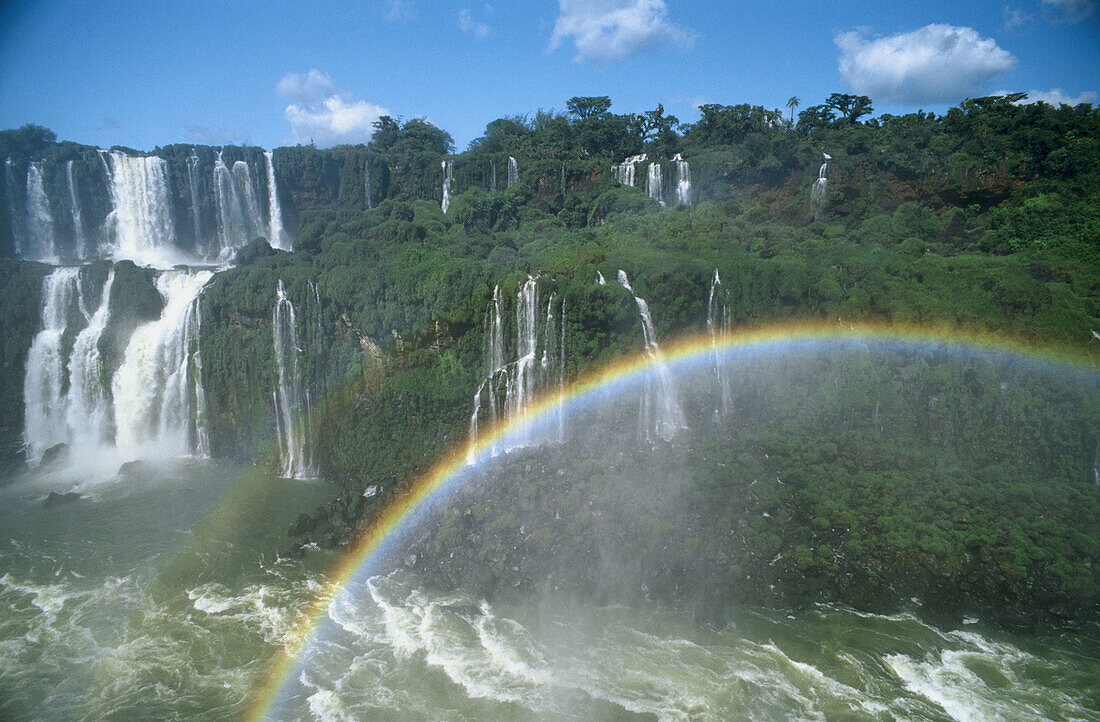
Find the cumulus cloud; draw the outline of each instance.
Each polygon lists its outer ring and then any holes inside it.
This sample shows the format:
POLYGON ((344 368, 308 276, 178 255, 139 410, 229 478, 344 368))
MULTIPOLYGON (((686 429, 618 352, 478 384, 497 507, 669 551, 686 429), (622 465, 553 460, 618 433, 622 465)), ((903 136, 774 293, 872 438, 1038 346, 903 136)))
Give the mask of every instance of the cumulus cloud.
POLYGON ((284 116, 291 125, 293 141, 301 143, 313 143, 322 147, 346 143, 368 142, 373 132, 373 124, 380 116, 390 114, 386 108, 361 100, 338 88, 332 78, 324 72, 314 69, 304 74, 288 73, 278 84, 278 93, 292 101, 285 109, 284 116))
POLYGON ((1095 10, 1097 5, 1096 0, 1042 0, 1043 5, 1054 9, 1061 12, 1067 22, 1078 22, 1092 14, 1095 10))
POLYGON ((486 23, 475 21, 472 16, 471 11, 467 8, 462 8, 458 14, 458 26, 462 32, 480 40, 486 37, 490 33, 490 28, 486 23))
POLYGON ((988 82, 1015 66, 1016 58, 991 39, 983 38, 972 28, 937 24, 931 24, 915 31, 871 39, 857 31, 838 33, 834 39, 841 52, 838 65, 842 77, 854 92, 870 96, 877 101, 910 104, 961 101, 964 97, 981 94, 988 82))
POLYGON ((328 74, 313 68, 308 73, 287 73, 280 81, 277 87, 278 94, 300 104, 306 104, 315 103, 338 93, 333 80, 328 74))
POLYGON ((668 19, 668 10, 665 0, 559 0, 560 12, 547 50, 554 51, 566 40, 571 40, 577 52, 573 61, 604 65, 647 50, 662 48, 690 49, 695 39, 693 34, 671 23, 668 19))

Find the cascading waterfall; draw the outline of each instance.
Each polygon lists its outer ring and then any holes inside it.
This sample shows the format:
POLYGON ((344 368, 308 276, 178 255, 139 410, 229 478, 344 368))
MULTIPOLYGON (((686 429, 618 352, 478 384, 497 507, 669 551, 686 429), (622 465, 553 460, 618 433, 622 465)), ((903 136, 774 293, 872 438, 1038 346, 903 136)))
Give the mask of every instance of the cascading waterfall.
MULTIPOLYGON (((526 413, 528 404, 534 397, 536 382, 535 368, 538 333, 538 297, 537 280, 529 275, 527 280, 520 288, 517 295, 516 320, 517 337, 516 342, 516 360, 511 366, 506 389, 507 396, 505 400, 508 416, 512 418, 518 418, 526 413)), ((521 435, 518 446, 526 446, 529 440, 527 433, 521 435)))
POLYGON ((232 165, 232 173, 241 201, 247 228, 246 234, 238 242, 247 242, 258 236, 264 235, 264 226, 255 190, 249 165, 245 161, 239 160, 232 165))
POLYGON ((441 204, 442 211, 445 215, 450 207, 451 199, 451 184, 453 180, 453 161, 449 160, 442 160, 441 165, 443 172, 442 192, 443 194, 441 204))
POLYGON ((496 170, 495 159, 490 159, 490 192, 497 192, 497 179, 496 170))
POLYGON ((24 383, 25 414, 24 419, 24 441, 26 445, 28 461, 33 465, 40 462, 45 451, 54 445, 68 441, 67 418, 65 411, 64 382, 64 359, 62 355, 62 341, 71 311, 79 293, 79 267, 59 267, 43 280, 43 308, 41 316, 42 328, 34 339, 28 353, 24 383))
POLYGON ((675 188, 676 198, 676 202, 681 205, 689 205, 691 200, 691 181, 690 166, 688 162, 682 158, 681 154, 677 153, 673 158, 676 168, 676 184, 675 188))
POLYGON ((519 179, 518 172, 518 165, 516 159, 513 157, 509 156, 508 161, 508 168, 507 187, 510 187, 517 183, 519 179))
MULTIPOLYGON (((502 300, 499 285, 494 287, 493 297, 486 311, 485 321, 486 335, 484 361, 486 375, 475 394, 470 424, 470 434, 471 442, 476 441, 479 427, 479 416, 482 404, 482 392, 488 390, 488 404, 491 423, 494 427, 498 421, 498 407, 495 379, 504 369, 503 348, 502 300)), ((472 445, 468 462, 473 463, 475 457, 472 445)), ((495 445, 491 453, 497 454, 495 445)))
POLYGON ((642 154, 629 157, 621 163, 612 166, 613 173, 616 181, 623 185, 635 187, 635 164, 647 161, 647 154, 642 154))
POLYGON ((654 369, 645 375, 645 388, 642 395, 639 413, 639 436, 652 444, 655 436, 670 441, 680 429, 686 428, 683 412, 679 404, 678 395, 659 348, 648 304, 634 293, 626 273, 621 268, 618 272, 618 282, 634 296, 642 325, 645 352, 653 361, 654 369))
POLYGON ((213 179, 219 219, 219 254, 224 257, 230 251, 246 243, 264 232, 258 205, 252 185, 249 167, 243 160, 235 162, 231 171, 223 161, 220 150, 215 160, 213 179))
POLYGON ((819 169, 819 174, 812 187, 811 192, 811 203, 814 213, 815 220, 823 220, 827 200, 826 196, 828 163, 831 158, 829 154, 823 153, 824 161, 819 169))
POLYGON ((647 196, 664 206, 662 173, 660 163, 655 161, 648 166, 646 189, 647 196))
POLYGON ((73 159, 66 162, 66 175, 69 194, 71 218, 74 230, 75 253, 79 259, 87 258, 90 254, 83 225, 81 209, 73 174, 73 159))
POLYGON ((713 366, 717 387, 717 395, 715 409, 715 418, 728 413, 731 399, 729 378, 723 371, 718 345, 718 336, 728 334, 730 327, 730 318, 728 302, 728 293, 722 286, 718 269, 715 268, 710 289, 708 301, 708 312, 706 325, 711 338, 713 357, 713 366))
POLYGON ((273 341, 278 385, 273 392, 280 454, 280 473, 284 478, 305 479, 317 478, 313 460, 312 435, 312 417, 309 390, 303 390, 300 357, 304 354, 297 327, 297 318, 294 306, 287 296, 282 279, 278 280, 277 297, 273 312, 273 341))
POLYGON ((194 246, 197 253, 202 253, 209 249, 205 249, 205 237, 202 231, 202 224, 199 201, 198 176, 198 169, 199 159, 193 147, 191 155, 187 158, 187 165, 190 199, 194 236, 194 246))
MULTIPOLYGON (((504 414, 511 418, 522 418, 539 389, 552 388, 555 384, 560 388, 564 382, 565 362, 565 303, 552 294, 547 304, 545 319, 540 328, 540 304, 536 277, 530 276, 517 292, 516 323, 516 360, 505 363, 502 315, 502 299, 498 285, 486 312, 485 375, 475 394, 469 427, 471 441, 476 441, 482 409, 485 405, 491 422, 494 426, 504 414), (540 337, 542 341, 542 356, 538 355, 540 337)), ((502 449, 493 446, 492 454, 541 443, 548 438, 534 438, 530 429, 514 435, 512 446, 502 449)), ((564 421, 559 418, 557 439, 564 439, 564 421)))
POLYGON ((596 280, 597 284, 601 286, 606 285, 606 279, 602 276, 602 272, 597 271, 597 276, 596 280))
MULTIPOLYGON (((291 250, 288 244, 283 224, 281 208, 279 200, 273 161, 273 151, 265 151, 263 155, 265 160, 269 206, 268 228, 270 245, 274 248, 285 250, 291 250)), ((368 176, 367 195, 369 209, 369 178, 368 176)))
POLYGON ((202 368, 199 338, 201 319, 199 302, 202 289, 213 275, 210 271, 165 271, 157 279, 157 288, 165 302, 161 317, 136 329, 129 340, 122 363, 112 382, 116 427, 116 446, 131 458, 136 458, 144 451, 177 456, 205 456, 210 453, 206 425, 206 411, 201 374, 202 368))
POLYGON ((26 184, 27 190, 27 243, 24 249, 24 258, 55 264, 58 263, 54 222, 45 190, 42 173, 43 161, 29 164, 26 184))
POLYGON ((17 189, 13 162, 10 157, 5 160, 5 193, 14 248, 16 257, 22 257, 26 246, 26 224, 22 222, 16 195, 17 189))
POLYGON ((108 323, 110 314, 109 301, 115 275, 112 267, 102 289, 98 306, 88 320, 87 326, 76 337, 68 363, 69 388, 65 405, 70 444, 76 447, 94 449, 110 441, 112 434, 112 418, 111 401, 103 381, 104 371, 99 345, 108 323))
POLYGON ((559 397, 556 410, 557 424, 557 442, 564 442, 564 424, 562 392, 564 388, 565 352, 565 302, 563 298, 560 304, 560 319, 555 319, 554 310, 555 294, 551 294, 547 304, 546 318, 544 326, 544 338, 543 351, 540 363, 541 388, 546 389, 552 388, 556 383, 559 393, 559 397), (557 323, 557 332, 554 331, 557 323))
POLYGON ((131 157, 117 151, 102 152, 109 162, 109 186, 113 209, 108 218, 108 226, 114 230, 111 254, 114 259, 129 259, 140 265, 167 267, 189 260, 174 248, 175 234, 170 198, 167 165, 164 159, 154 156, 131 157))

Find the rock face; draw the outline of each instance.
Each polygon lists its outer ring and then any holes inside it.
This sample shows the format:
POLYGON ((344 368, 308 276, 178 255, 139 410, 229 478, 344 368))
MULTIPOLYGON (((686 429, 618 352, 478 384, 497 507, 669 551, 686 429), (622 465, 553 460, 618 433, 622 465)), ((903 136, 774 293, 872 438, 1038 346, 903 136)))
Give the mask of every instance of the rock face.
POLYGON ((63 494, 55 492, 50 492, 42 505, 46 508, 53 508, 85 498, 77 492, 68 492, 63 494))

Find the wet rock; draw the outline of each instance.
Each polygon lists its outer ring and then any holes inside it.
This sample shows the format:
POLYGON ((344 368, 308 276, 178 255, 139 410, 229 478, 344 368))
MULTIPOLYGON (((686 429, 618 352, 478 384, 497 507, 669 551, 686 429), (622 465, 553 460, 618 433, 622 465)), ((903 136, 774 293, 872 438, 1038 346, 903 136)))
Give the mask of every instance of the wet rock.
POLYGON ((48 448, 43 454, 41 462, 44 465, 50 464, 67 455, 69 446, 64 443, 59 443, 48 448))
POLYGON ((119 468, 117 472, 118 476, 131 477, 148 477, 154 475, 154 469, 153 465, 147 462, 139 460, 124 462, 119 468))
POLYGON ((43 504, 44 508, 53 508, 85 498, 77 492, 69 492, 62 494, 50 491, 43 504))

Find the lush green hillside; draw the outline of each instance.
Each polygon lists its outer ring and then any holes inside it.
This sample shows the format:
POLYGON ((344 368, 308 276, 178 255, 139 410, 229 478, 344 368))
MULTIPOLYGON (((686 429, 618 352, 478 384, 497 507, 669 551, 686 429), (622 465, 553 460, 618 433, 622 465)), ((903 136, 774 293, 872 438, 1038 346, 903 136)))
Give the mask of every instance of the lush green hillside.
MULTIPOLYGON (((504 301, 504 338, 514 339, 516 291, 529 275, 537 275, 541 297, 565 299, 566 374, 571 377, 642 346, 633 298, 612 281, 619 268, 629 272, 636 294, 647 299, 661 340, 704 329, 711 274, 719 268, 735 327, 801 318, 841 323, 874 320, 977 328, 1090 359, 1093 329, 1100 329, 1100 113, 1091 106, 1016 105, 1017 97, 973 99, 939 117, 926 113, 868 118, 869 99, 836 95, 800 113, 795 125, 760 107, 707 105, 696 124, 680 125, 660 108, 638 116, 614 115, 606 98, 572 98, 567 115, 550 112, 493 121, 467 151, 454 155, 449 135, 424 121, 383 119, 370 146, 277 149, 274 162, 289 225, 296 228, 295 253, 272 252, 259 240, 239 254, 237 268, 218 273, 203 296, 201 345, 214 454, 274 460, 272 322, 276 283, 282 278, 290 298, 316 328, 304 355, 305 377, 315 400, 318 458, 323 476, 345 487, 343 498, 296 525, 300 540, 345 543, 377 507, 467 435, 472 398, 483 377, 487 307, 498 284, 504 301), (611 165, 642 151, 661 166, 665 199, 672 199, 677 152, 691 163, 692 203, 665 207, 645 196, 645 163, 637 165, 638 189, 616 183, 611 165), (816 221, 809 196, 824 151, 831 156, 824 207, 816 221), (449 213, 440 209, 444 159, 454 163, 449 213), (508 156, 517 158, 520 182, 506 187, 508 156), (377 484, 382 493, 364 499, 363 490, 377 484)), ((1004 496, 995 472, 973 462, 965 444, 926 451, 925 431, 902 425, 888 439, 899 455, 938 454, 934 467, 958 469, 934 478, 952 502, 940 509, 908 478, 868 461, 858 473, 844 466, 828 444, 861 444, 860 439, 821 440, 822 449, 787 450, 779 439, 738 440, 731 448, 771 447, 802 482, 775 493, 787 528, 772 535, 747 534, 748 547, 705 556, 747 569, 773 547, 792 549, 782 570, 809 574, 816 585, 844 599, 823 546, 842 550, 864 570, 883 567, 869 588, 882 592, 917 567, 932 569, 933 586, 975 549, 996 561, 976 572, 973 597, 1023 599, 1038 566, 1051 565, 1053 580, 1039 581, 1046 606, 1080 611, 1100 590, 1093 569, 1100 497, 1080 465, 1055 466, 1025 476, 1050 482, 1049 493, 1021 496, 1009 516, 966 513, 965 528, 942 524, 975 500, 959 491, 975 483, 983 501, 1004 496), (1027 520, 1055 503, 1067 511, 1055 534, 1027 520), (900 517, 866 505, 896 485, 900 517), (863 532, 837 537, 834 517, 863 532)), ((3 305, 6 447, 16 446, 14 402, 36 313, 14 300, 3 305)), ((0 133, 0 153, 25 163, 45 153, 79 156, 78 151, 27 129, 0 133)), ((1077 426, 1098 425, 1094 409, 1078 413, 1073 431, 1050 441, 1090 456, 1093 442, 1077 426)), ((34 298, 36 271, 11 265, 4 298, 34 298)), ((179 174, 186 148, 157 149, 179 174)), ((233 149, 233 157, 256 158, 256 149, 233 149)), ((201 151, 201 163, 212 164, 213 151, 201 151)), ((706 484, 742 484, 733 476, 706 484)), ((929 402, 914 391, 913 409, 929 402)), ((976 403, 992 390, 975 388, 976 403)))

